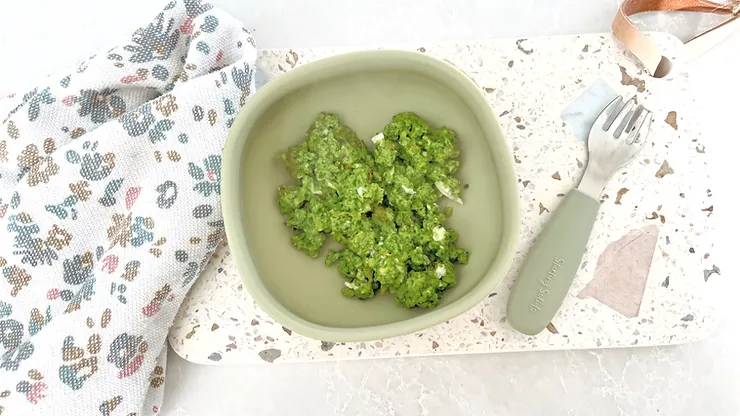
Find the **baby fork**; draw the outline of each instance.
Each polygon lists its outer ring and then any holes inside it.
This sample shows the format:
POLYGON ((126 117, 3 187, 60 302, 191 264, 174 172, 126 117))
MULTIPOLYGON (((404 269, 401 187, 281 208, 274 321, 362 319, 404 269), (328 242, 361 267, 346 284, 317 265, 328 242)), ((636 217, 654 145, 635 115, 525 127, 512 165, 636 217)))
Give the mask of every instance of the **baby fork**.
POLYGON ((634 98, 625 100, 620 95, 609 103, 594 122, 588 138, 588 160, 586 170, 577 189, 571 189, 556 209, 527 254, 512 288, 507 307, 507 320, 513 328, 525 334, 534 335, 546 328, 556 314, 569 290, 580 264, 599 210, 601 192, 614 173, 633 161, 646 141, 652 120, 652 113, 640 105, 636 107, 634 98))

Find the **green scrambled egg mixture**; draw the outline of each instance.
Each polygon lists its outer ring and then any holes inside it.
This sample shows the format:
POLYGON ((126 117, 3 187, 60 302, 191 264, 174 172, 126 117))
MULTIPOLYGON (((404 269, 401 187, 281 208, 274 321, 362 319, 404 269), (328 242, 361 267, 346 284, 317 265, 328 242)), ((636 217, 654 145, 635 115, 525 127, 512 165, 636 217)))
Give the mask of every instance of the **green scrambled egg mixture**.
POLYGON ((459 168, 457 141, 454 131, 443 127, 435 130, 413 113, 396 114, 383 131, 372 138, 375 147, 370 151, 350 128, 341 124, 337 115, 321 113, 306 134, 306 139, 280 156, 298 185, 280 186, 278 202, 281 212, 287 216, 286 224, 297 232, 291 239, 294 246, 313 257, 318 257, 323 244, 329 235, 344 247, 338 251, 330 251, 326 259, 326 265, 337 264, 339 272, 346 278, 342 292, 345 296, 366 299, 385 292, 393 294, 400 306, 432 308, 438 304, 443 292, 456 284, 455 264, 467 264, 468 252, 456 246, 457 232, 443 225, 452 212, 450 208, 441 210, 436 202, 443 195, 459 203, 460 181, 453 176, 459 168))

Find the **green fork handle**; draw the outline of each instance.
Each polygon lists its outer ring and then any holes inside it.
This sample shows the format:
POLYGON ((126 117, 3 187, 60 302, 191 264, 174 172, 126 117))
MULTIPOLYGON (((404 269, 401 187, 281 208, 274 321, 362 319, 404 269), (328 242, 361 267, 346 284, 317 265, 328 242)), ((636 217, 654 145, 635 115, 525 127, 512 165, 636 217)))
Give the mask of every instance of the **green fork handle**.
POLYGON ((507 307, 507 320, 514 329, 528 335, 535 335, 547 327, 560 307, 568 292, 581 263, 600 205, 600 203, 577 189, 572 189, 563 199, 535 241, 525 258, 512 288, 507 307))

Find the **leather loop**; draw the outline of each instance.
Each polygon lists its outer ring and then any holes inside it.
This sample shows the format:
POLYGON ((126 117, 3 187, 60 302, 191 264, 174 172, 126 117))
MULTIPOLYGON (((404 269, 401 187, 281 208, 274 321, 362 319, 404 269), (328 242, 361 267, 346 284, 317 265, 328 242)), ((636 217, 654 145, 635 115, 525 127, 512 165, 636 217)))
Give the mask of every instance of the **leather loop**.
POLYGON ((612 25, 612 31, 617 38, 642 64, 651 76, 660 78, 668 74, 670 70, 670 61, 662 55, 662 53, 652 40, 647 36, 630 20, 630 16, 640 13, 654 11, 676 11, 718 14, 731 16, 727 21, 699 35, 688 41, 687 45, 693 44, 691 50, 693 55, 707 49, 725 38, 736 26, 728 24, 735 21, 740 14, 740 0, 736 0, 732 3, 718 3, 700 0, 625 0, 621 5, 612 25), (711 37, 701 38, 717 30, 711 37))

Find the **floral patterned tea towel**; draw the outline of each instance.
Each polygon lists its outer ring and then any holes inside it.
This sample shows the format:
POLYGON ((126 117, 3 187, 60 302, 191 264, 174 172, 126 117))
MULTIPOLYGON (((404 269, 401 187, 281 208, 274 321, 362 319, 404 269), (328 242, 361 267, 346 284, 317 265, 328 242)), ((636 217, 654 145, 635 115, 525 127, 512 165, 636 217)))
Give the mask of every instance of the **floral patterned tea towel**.
POLYGON ((251 34, 234 18, 198 0, 172 0, 147 26, 137 29, 128 40, 81 63, 49 77, 30 90, 0 99, 0 336, 0 415, 153 415, 160 411, 165 377, 166 336, 181 301, 222 238, 223 224, 219 203, 221 153, 229 127, 252 91, 256 52, 251 34))

